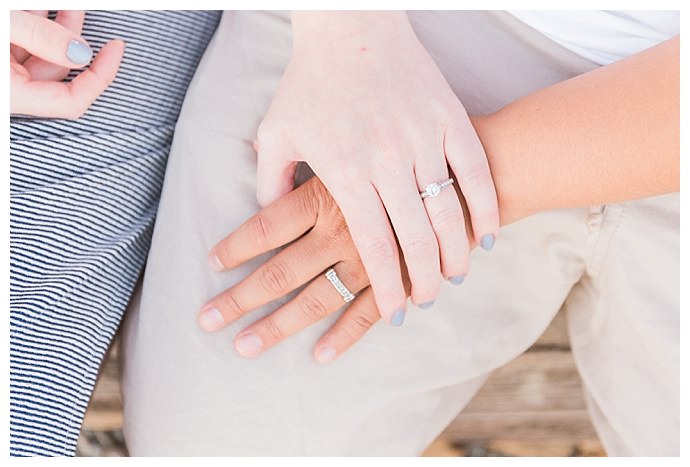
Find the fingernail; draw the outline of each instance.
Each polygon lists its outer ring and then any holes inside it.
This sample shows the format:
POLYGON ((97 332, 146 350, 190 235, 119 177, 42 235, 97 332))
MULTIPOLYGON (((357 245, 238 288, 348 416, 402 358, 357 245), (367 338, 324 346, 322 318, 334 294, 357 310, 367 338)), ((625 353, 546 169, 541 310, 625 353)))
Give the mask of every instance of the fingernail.
POLYGON ((66 52, 66 57, 72 62, 76 64, 82 65, 89 64, 93 56, 93 51, 88 45, 81 42, 77 40, 71 40, 69 44, 68 48, 66 52))
POLYGON ((405 310, 403 309, 397 309, 393 314, 390 321, 390 324, 398 327, 402 325, 404 321, 405 315, 405 310))
POLYGON ((217 272, 221 272, 224 270, 224 266, 220 259, 216 254, 212 253, 208 256, 208 261, 210 266, 213 270, 217 272))
POLYGON ((431 300, 433 301, 426 302, 419 305, 419 309, 420 308, 425 310, 430 308, 434 305, 435 301, 436 300, 431 300))
POLYGON ((334 359, 336 355, 336 349, 330 346, 325 346, 320 350, 319 350, 316 357, 318 362, 322 364, 326 364, 330 362, 334 359))
POLYGON ((481 238, 481 247, 485 250, 491 250, 493 247, 495 242, 495 238, 493 234, 488 234, 481 238))
POLYGON ((259 353, 263 344, 259 336, 253 333, 247 333, 237 339, 236 344, 236 348, 239 354, 245 357, 253 357, 259 353))
POLYGON ((463 283, 465 279, 465 275, 456 275, 458 276, 453 276, 448 279, 451 283, 455 285, 459 285, 463 283))
POLYGON ((205 331, 210 332, 215 331, 219 329, 223 326, 224 322, 223 316, 221 312, 216 308, 210 308, 212 309, 205 310, 201 313, 198 319, 200 327, 205 331))

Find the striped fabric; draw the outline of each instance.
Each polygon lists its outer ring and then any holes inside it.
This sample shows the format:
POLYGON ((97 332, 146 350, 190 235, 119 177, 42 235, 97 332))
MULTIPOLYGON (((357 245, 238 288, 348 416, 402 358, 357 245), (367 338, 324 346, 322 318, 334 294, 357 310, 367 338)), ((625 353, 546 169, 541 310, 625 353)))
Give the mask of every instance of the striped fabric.
POLYGON ((87 12, 83 35, 97 50, 110 38, 123 38, 127 44, 125 57, 116 80, 79 121, 12 118, 10 129, 10 343, 10 455, 73 456, 82 420, 103 357, 116 330, 146 258, 172 134, 185 92, 200 58, 219 21, 220 12, 148 12, 87 12))

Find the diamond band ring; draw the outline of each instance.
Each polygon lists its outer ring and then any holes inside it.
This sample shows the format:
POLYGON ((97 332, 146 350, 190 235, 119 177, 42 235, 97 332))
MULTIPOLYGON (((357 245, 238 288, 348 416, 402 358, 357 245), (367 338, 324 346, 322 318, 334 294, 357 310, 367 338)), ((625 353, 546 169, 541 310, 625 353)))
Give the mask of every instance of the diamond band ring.
POLYGON ((350 302, 356 297, 349 290, 342 282, 338 277, 334 269, 331 268, 326 271, 325 276, 331 283, 342 297, 345 302, 350 302))
POLYGON ((421 199, 429 198, 433 198, 439 195, 442 189, 453 184, 455 179, 451 178, 447 180, 439 183, 432 183, 427 186, 424 191, 420 192, 421 199))

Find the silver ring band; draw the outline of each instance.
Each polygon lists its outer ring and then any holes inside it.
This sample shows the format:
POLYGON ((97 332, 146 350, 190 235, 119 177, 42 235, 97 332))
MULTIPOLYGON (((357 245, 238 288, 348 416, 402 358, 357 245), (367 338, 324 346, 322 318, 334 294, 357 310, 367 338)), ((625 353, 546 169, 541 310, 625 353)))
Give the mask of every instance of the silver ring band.
POLYGON ((439 183, 432 183, 427 186, 424 191, 420 192, 421 199, 429 198, 433 198, 439 195, 442 189, 453 184, 455 179, 450 178, 449 179, 439 183))
POLYGON ((331 268, 326 271, 325 276, 331 283, 342 297, 345 302, 351 302, 355 297, 355 295, 351 293, 347 287, 342 283, 338 277, 334 269, 331 268))

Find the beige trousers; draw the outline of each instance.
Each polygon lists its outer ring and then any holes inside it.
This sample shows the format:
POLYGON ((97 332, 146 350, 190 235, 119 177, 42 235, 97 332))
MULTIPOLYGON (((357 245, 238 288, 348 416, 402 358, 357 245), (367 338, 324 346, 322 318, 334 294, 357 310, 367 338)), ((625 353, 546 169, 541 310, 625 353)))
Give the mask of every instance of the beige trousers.
MULTIPOLYGON (((492 252, 474 251, 470 275, 462 286, 445 284, 432 311, 410 313, 403 328, 378 324, 346 354, 326 367, 313 362, 311 347, 337 316, 322 321, 254 359, 243 359, 234 352, 231 340, 239 330, 277 307, 277 303, 250 314, 217 334, 204 334, 195 323, 197 310, 208 299, 241 279, 261 263, 265 257, 223 274, 212 272, 205 261, 210 247, 259 209, 255 199, 255 157, 251 144, 288 59, 291 46, 289 13, 227 12, 209 47, 188 92, 175 135, 142 293, 130 311, 124 334, 123 384, 126 440, 132 455, 419 455, 476 393, 491 371, 521 354, 539 337, 562 305, 567 309, 573 350, 583 380, 592 419, 610 455, 677 455, 679 451, 679 198, 675 195, 619 204, 541 213, 503 229, 492 252)), ((409 14, 419 36, 471 114, 491 112, 521 96, 595 67, 505 14, 476 12, 415 12, 409 14)))

